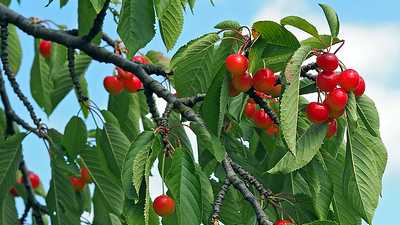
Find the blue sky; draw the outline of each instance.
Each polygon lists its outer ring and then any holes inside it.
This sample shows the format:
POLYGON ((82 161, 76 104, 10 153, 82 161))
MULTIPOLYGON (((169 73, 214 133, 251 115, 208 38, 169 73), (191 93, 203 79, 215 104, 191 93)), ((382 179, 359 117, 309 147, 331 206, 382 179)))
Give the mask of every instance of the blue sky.
MULTIPOLYGON (((367 92, 376 102, 382 117, 381 122, 382 137, 387 146, 389 154, 389 161, 387 171, 384 177, 384 186, 382 198, 373 223, 379 225, 390 223, 395 218, 397 205, 400 200, 397 189, 400 184, 400 159, 398 135, 400 131, 400 123, 392 120, 397 119, 400 112, 400 106, 395 105, 400 96, 400 80, 397 72, 400 68, 398 61, 400 54, 400 46, 398 39, 400 32, 400 15, 397 11, 400 6, 400 2, 395 0, 377 1, 368 0, 342 1, 329 0, 323 2, 332 6, 338 11, 342 24, 341 38, 346 39, 346 44, 340 54, 342 60, 350 66, 358 69, 364 75, 367 85, 367 92)), ((183 32, 177 44, 179 46, 204 33, 213 31, 213 26, 223 20, 229 19, 238 21, 242 24, 249 25, 257 19, 264 19, 275 20, 290 15, 300 15, 315 23, 320 30, 328 33, 328 28, 318 5, 319 1, 294 0, 269 0, 265 1, 257 0, 214 0, 216 6, 212 7, 207 0, 199 0, 193 16, 189 11, 186 17, 183 32)), ((76 0, 71 0, 65 9, 59 10, 57 0, 49 7, 45 9, 46 0, 23 0, 21 5, 13 3, 11 7, 27 17, 34 16, 44 19, 51 19, 60 24, 64 24, 71 28, 76 26, 77 17, 76 12, 76 0)), ((24 151, 26 160, 30 168, 39 173, 47 189, 50 172, 48 156, 42 142, 31 134, 24 142, 24 151)), ((93 62, 86 75, 89 82, 90 97, 104 109, 107 102, 107 96, 102 85, 103 77, 112 73, 112 66, 93 62)), ((79 108, 74 96, 70 94, 60 105, 49 119, 34 103, 36 110, 49 126, 56 128, 61 131, 71 116, 76 114, 79 108)), ((17 78, 25 92, 30 98, 29 79, 30 69, 33 59, 33 39, 21 33, 21 38, 23 46, 23 63, 17 78)), ((144 50, 151 49, 166 52, 158 35, 144 50)), ((13 96, 12 101, 16 111, 25 118, 29 118, 23 107, 13 96)), ((115 38, 115 28, 110 17, 105 26, 105 31, 115 38)), ((301 32, 295 31, 298 35, 306 37, 301 32)))

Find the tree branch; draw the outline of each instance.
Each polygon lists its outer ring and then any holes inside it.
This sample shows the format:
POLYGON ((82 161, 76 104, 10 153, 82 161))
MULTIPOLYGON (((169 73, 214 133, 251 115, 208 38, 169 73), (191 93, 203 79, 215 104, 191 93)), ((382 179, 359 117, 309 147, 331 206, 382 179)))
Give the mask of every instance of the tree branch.
POLYGON ((93 22, 92 28, 90 30, 87 35, 84 36, 84 39, 88 42, 92 41, 95 37, 95 36, 101 32, 104 22, 107 10, 110 4, 110 0, 106 0, 101 10, 97 15, 93 22))
POLYGON ((211 218, 211 223, 212 225, 219 224, 221 208, 222 207, 225 195, 231 185, 231 183, 229 179, 225 179, 224 182, 224 183, 221 187, 221 188, 216 197, 213 206, 213 212, 211 218))
POLYGON ((245 93, 257 103, 268 115, 276 125, 279 125, 279 121, 278 117, 273 111, 269 105, 259 96, 256 93, 254 88, 251 88, 250 90, 245 93))

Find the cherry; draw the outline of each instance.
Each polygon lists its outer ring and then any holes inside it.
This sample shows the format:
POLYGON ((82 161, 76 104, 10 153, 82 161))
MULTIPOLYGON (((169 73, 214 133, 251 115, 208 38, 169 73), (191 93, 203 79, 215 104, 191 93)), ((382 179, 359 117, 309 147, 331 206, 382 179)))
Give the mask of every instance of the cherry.
POLYGON ((251 87, 253 83, 253 79, 252 78, 249 74, 249 73, 246 72, 241 75, 237 75, 233 76, 232 80, 232 84, 235 89, 239 91, 244 92, 248 91, 251 87))
POLYGON ((337 77, 336 73, 332 71, 321 71, 323 72, 319 73, 316 79, 316 84, 318 88, 322 91, 329 92, 336 88, 338 80, 337 77))
POLYGON ((70 178, 70 182, 75 192, 81 192, 84 188, 86 184, 86 183, 83 179, 73 176, 71 177, 70 178))
POLYGON ((156 213, 160 216, 163 217, 168 216, 173 214, 175 210, 175 202, 172 198, 167 195, 160 195, 154 200, 153 204, 153 208, 156 213))
POLYGON ((39 47, 39 52, 43 57, 48 58, 51 56, 52 48, 52 42, 50 41, 44 40, 40 40, 39 47))
POLYGON ((9 191, 12 196, 15 197, 19 196, 17 192, 17 189, 14 187, 12 187, 9 191))
POLYGON ((281 95, 282 89, 282 85, 280 84, 275 85, 272 89, 271 89, 269 93, 270 93, 272 97, 279 97, 281 95))
POLYGON ((306 110, 307 116, 310 121, 314 123, 322 123, 328 120, 329 114, 329 110, 327 106, 323 104, 315 102, 312 102, 308 104, 306 110))
POLYGON ((337 130, 337 122, 335 119, 330 121, 329 120, 327 133, 326 135, 326 139, 327 137, 328 139, 332 137, 336 134, 337 130))
POLYGON ((272 225, 284 225, 291 224, 294 223, 290 220, 278 220, 272 225))
POLYGON ((273 89, 274 86, 276 82, 277 78, 274 74, 273 71, 267 68, 263 68, 263 69, 258 70, 255 74, 253 78, 253 87, 258 91, 260 91, 266 93, 273 89))
POLYGON ((359 82, 360 78, 358 72, 352 69, 347 69, 339 74, 338 78, 338 82, 341 87, 347 92, 355 90, 359 82))
POLYGON ((122 69, 123 68, 118 67, 116 68, 117 72, 117 77, 121 79, 127 79, 131 78, 132 75, 133 74, 129 72, 122 69))
MULTIPOLYGON (((343 115, 345 110, 346 109, 344 109, 337 111, 330 109, 329 112, 329 119, 336 119, 343 115)), ((328 108, 330 108, 329 105, 328 108)))
POLYGON ((249 63, 248 59, 244 56, 240 54, 232 54, 228 56, 225 61, 227 70, 234 75, 240 75, 246 72, 249 63))
POLYGON ((339 61, 335 54, 331 53, 324 53, 319 55, 318 54, 316 61, 317 65, 322 69, 326 71, 334 71, 339 65, 339 61))
POLYGON ((232 81, 229 85, 229 91, 228 93, 230 97, 234 97, 239 95, 240 93, 240 91, 236 90, 232 83, 232 81))
POLYGON ((256 112, 256 104, 254 103, 248 102, 245 107, 244 112, 244 113, 247 118, 253 118, 256 112))
POLYGON ((81 178, 85 183, 89 182, 91 178, 90 177, 89 171, 87 167, 82 167, 80 170, 81 178))
POLYGON ((365 91, 365 87, 366 88, 364 79, 360 76, 359 82, 354 91, 355 96, 358 97, 363 95, 365 91))
POLYGON ((265 129, 265 131, 268 135, 273 136, 277 134, 278 132, 279 134, 279 128, 276 124, 272 124, 269 128, 265 129))
POLYGON ((346 105, 348 100, 348 96, 344 89, 340 88, 337 88, 335 89, 327 95, 326 102, 330 109, 334 111, 340 111, 344 109, 346 105))
MULTIPOLYGON (((29 172, 28 176, 29 178, 33 189, 35 189, 39 187, 41 180, 40 182, 40 177, 36 174, 32 172, 29 172)), ((23 184, 23 179, 21 176, 17 182, 19 184, 23 184)))
POLYGON ((149 61, 144 57, 139 55, 137 56, 132 57, 131 61, 136 62, 138 62, 144 64, 149 64, 149 61))
POLYGON ((269 128, 273 123, 272 119, 270 117, 267 113, 265 113, 264 109, 257 110, 254 116, 254 121, 257 127, 265 129, 269 128))
POLYGON ((115 76, 106 76, 103 81, 103 84, 106 90, 112 95, 117 95, 121 93, 123 89, 123 84, 120 79, 119 79, 115 76))
POLYGON ((137 76, 133 75, 128 79, 124 79, 123 82, 122 80, 124 88, 129 92, 134 93, 143 88, 143 84, 142 83, 137 76))

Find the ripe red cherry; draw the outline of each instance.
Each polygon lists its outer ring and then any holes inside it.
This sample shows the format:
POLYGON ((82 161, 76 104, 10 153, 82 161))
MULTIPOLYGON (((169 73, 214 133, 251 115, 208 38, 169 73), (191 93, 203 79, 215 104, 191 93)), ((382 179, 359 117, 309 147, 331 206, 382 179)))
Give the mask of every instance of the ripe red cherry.
POLYGON ((282 89, 282 85, 280 84, 276 84, 278 85, 275 85, 269 93, 270 93, 272 97, 279 97, 281 95, 282 89))
POLYGON ((125 79, 122 81, 123 83, 124 88, 129 92, 134 93, 143 88, 143 85, 141 81, 134 75, 132 75, 129 79, 125 79))
MULTIPOLYGON (((329 112, 329 119, 336 119, 343 115, 345 110, 346 109, 344 109, 337 111, 330 109, 329 112)), ((329 105, 328 108, 330 108, 329 105)))
POLYGON ((248 59, 244 56, 240 54, 232 54, 228 56, 225 61, 227 70, 234 75, 240 75, 246 72, 249 63, 248 59))
POLYGON ((329 110, 327 106, 323 104, 315 102, 312 102, 308 104, 306 110, 307 116, 310 121, 314 123, 322 123, 328 120, 329 114, 329 110))
POLYGON ((240 91, 236 90, 233 85, 232 82, 230 82, 229 87, 229 91, 228 93, 230 97, 234 97, 240 94, 240 91))
POLYGON ((127 79, 131 78, 132 75, 133 74, 129 72, 122 69, 123 68, 118 67, 116 68, 117 72, 117 77, 121 79, 127 79))
POLYGON ((131 61, 136 62, 138 62, 144 64, 149 64, 149 61, 144 57, 139 55, 137 56, 132 57, 131 61))
POLYGON ((337 88, 335 89, 327 95, 326 102, 330 109, 331 109, 334 111, 340 111, 344 109, 346 105, 348 100, 348 96, 345 90, 341 88, 337 88))
MULTIPOLYGON (((31 173, 30 171, 28 176, 30 180, 33 190, 34 189, 38 188, 40 184, 40 177, 36 174, 32 172, 31 173)), ((22 177, 20 178, 21 180, 21 184, 22 182, 22 177)))
POLYGON ((321 71, 323 72, 319 73, 316 79, 316 84, 318 88, 322 91, 329 92, 336 88, 337 84, 337 76, 335 72, 331 71, 321 71))
POLYGON ((168 216, 173 214, 175 210, 175 201, 170 197, 166 195, 160 195, 154 200, 153 204, 153 208, 156 213, 160 216, 163 217, 168 216))
POLYGON ((239 91, 244 92, 248 91, 251 87, 253 83, 253 78, 249 75, 250 74, 246 72, 241 75, 234 75, 232 79, 232 84, 235 89, 239 91))
POLYGON ((106 76, 103 81, 104 88, 112 95, 117 95, 121 93, 123 89, 123 84, 120 79, 119 79, 115 76, 106 76))
POLYGON ((335 119, 330 121, 329 120, 327 133, 326 135, 326 139, 327 137, 328 139, 332 137, 336 134, 337 130, 337 122, 335 119))
POLYGON ((261 69, 256 72, 253 78, 253 87, 258 91, 260 91, 266 93, 273 89, 273 88, 275 85, 277 78, 274 74, 273 71, 267 68, 263 68, 265 69, 261 69))
POLYGON ((347 69, 339 74, 338 79, 338 84, 347 92, 355 90, 359 82, 360 78, 358 72, 352 69, 347 69))
POLYGON ((366 88, 364 79, 360 76, 359 82, 354 91, 355 96, 358 97, 363 95, 365 91, 365 87, 366 88))
POLYGON ((71 177, 70 178, 70 182, 75 192, 81 192, 84 188, 86 184, 87 183, 83 180, 77 177, 73 176, 71 177))
POLYGON ((334 71, 339 65, 339 61, 335 54, 331 53, 324 53, 319 55, 318 54, 316 61, 317 65, 322 69, 326 71, 334 71))
POLYGON ((52 46, 52 42, 50 41, 44 40, 40 40, 39 47, 39 51, 42 56, 46 58, 49 58, 51 55, 52 46))
POLYGON ((81 177, 81 178, 85 183, 89 182, 91 178, 90 177, 89 171, 88 168, 84 167, 82 167, 80 171, 81 177))
POLYGON ((253 118, 256 112, 256 104, 254 103, 248 102, 245 107, 244 112, 244 113, 247 118, 253 118))
POLYGON ((273 136, 277 134, 278 132, 279 134, 279 128, 276 124, 272 124, 269 128, 265 129, 265 131, 268 135, 273 136))
POLYGON ((276 225, 283 225, 292 224, 292 221, 290 220, 278 220, 273 224, 276 225))
POLYGON ((265 129, 269 128, 273 123, 272 119, 270 117, 267 113, 265 113, 264 109, 257 110, 254 116, 254 121, 257 127, 265 129))

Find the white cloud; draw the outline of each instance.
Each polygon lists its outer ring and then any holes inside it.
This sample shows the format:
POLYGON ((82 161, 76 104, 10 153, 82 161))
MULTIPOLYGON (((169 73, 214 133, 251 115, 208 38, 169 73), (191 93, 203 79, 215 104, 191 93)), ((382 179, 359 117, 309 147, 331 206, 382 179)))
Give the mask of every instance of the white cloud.
MULTIPOLYGON (((341 23, 340 37, 346 40, 345 44, 338 54, 338 57, 345 63, 347 67, 356 69, 364 78, 367 85, 367 89, 366 93, 375 101, 380 114, 381 124, 381 135, 388 150, 389 158, 386 174, 390 175, 400 168, 400 145, 398 139, 398 135, 400 132, 400 123, 396 122, 396 118, 400 112, 400 106, 396 103, 400 97, 400 90, 386 87, 384 82, 390 82, 391 79, 398 79, 396 71, 400 68, 397 62, 400 57, 400 42, 397 40, 400 35, 400 23, 369 24, 341 23)), ((318 6, 309 4, 302 0, 297 1, 287 0, 274 0, 267 2, 265 6, 256 15, 253 21, 262 20, 269 20, 278 21, 286 16, 292 15, 301 16, 316 26, 320 33, 328 33, 329 29, 322 11, 318 11, 318 6)), ((301 40, 309 36, 305 33, 296 29, 288 28, 301 40)))

